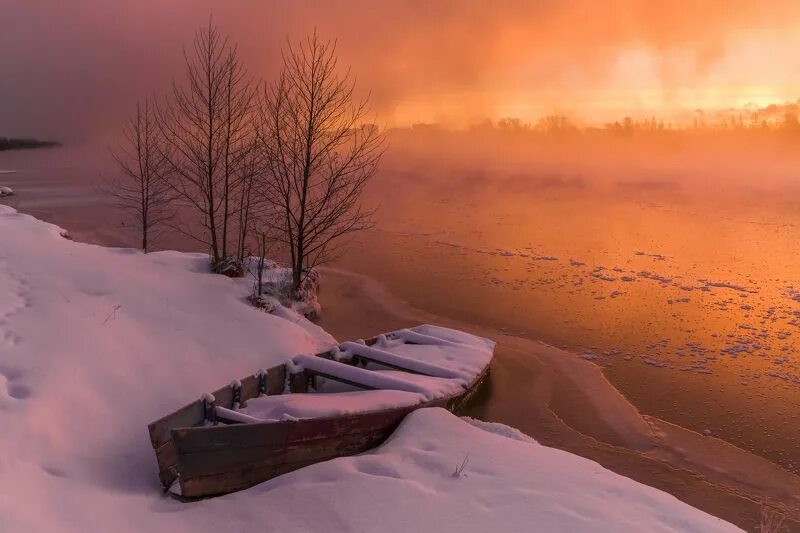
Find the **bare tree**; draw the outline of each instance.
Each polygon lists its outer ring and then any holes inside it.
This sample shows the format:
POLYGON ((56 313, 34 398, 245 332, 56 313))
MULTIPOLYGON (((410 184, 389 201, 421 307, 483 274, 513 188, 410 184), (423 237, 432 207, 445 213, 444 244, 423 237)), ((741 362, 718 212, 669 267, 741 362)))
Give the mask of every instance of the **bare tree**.
POLYGON ((209 247, 214 265, 228 257, 228 238, 238 203, 235 199, 249 150, 253 147, 252 115, 254 111, 255 89, 238 57, 237 49, 210 24, 196 33, 191 53, 184 51, 186 67, 186 82, 182 85, 174 83, 168 103, 159 110, 158 123, 169 149, 165 152, 170 177, 169 184, 182 201, 200 218, 201 231, 186 229, 185 225, 175 226, 178 230, 209 247))
POLYGON ((256 87, 249 79, 246 69, 238 59, 235 46, 228 54, 226 68, 226 77, 223 89, 224 131, 223 144, 224 148, 223 167, 224 178, 223 201, 222 256, 227 258, 229 237, 233 220, 238 215, 239 226, 236 243, 236 254, 240 260, 244 259, 245 238, 247 231, 253 175, 257 170, 257 161, 255 157, 255 135, 256 87))
POLYGON ((141 237, 141 247, 145 253, 149 251, 162 226, 171 220, 173 215, 172 205, 174 193, 163 178, 167 168, 167 158, 168 150, 165 146, 164 139, 157 125, 153 107, 147 99, 143 104, 137 104, 136 114, 123 125, 123 144, 116 150, 112 150, 112 154, 121 171, 121 175, 110 182, 103 190, 115 199, 120 208, 133 215, 135 226, 141 237))
POLYGON ((284 66, 277 81, 265 89, 261 107, 262 129, 261 146, 265 154, 269 185, 267 197, 275 206, 279 214, 273 223, 279 240, 289 247, 293 277, 293 291, 297 293, 310 269, 334 256, 341 237, 369 227, 372 213, 362 208, 360 198, 365 184, 375 173, 384 148, 384 137, 375 125, 366 123, 368 111, 366 100, 354 101, 354 82, 349 72, 338 73, 335 42, 322 42, 315 32, 295 48, 290 44, 283 56, 284 66))
MULTIPOLYGON (((242 167, 242 172, 239 181, 238 199, 237 257, 240 262, 244 262, 248 253, 248 238, 257 226, 259 226, 258 219, 266 214, 264 210, 264 201, 258 195, 256 190, 258 178, 262 171, 262 167, 258 156, 259 152, 254 149, 250 149, 242 167)), ((256 148, 254 144, 251 148, 256 148)))

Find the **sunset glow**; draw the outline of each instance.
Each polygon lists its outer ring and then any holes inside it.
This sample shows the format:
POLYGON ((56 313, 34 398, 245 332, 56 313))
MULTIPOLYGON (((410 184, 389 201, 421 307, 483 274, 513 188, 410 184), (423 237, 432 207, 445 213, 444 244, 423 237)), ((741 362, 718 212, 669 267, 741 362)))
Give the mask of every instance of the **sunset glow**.
POLYGON ((128 2, 113 8, 99 0, 84 0, 74 3, 21 2, 3 9, 8 18, 27 17, 28 24, 4 29, 0 44, 5 51, 34 32, 41 37, 12 55, 4 54, 0 61, 4 72, 15 71, 14 79, 0 80, 0 96, 20 98, 14 109, 3 109, 0 117, 5 123, 47 125, 49 116, 68 116, 79 122, 77 108, 114 124, 122 106, 132 95, 151 92, 169 81, 181 58, 179 51, 193 27, 207 19, 212 6, 215 19, 238 38, 239 47, 255 75, 269 77, 275 70, 282 42, 317 28, 321 34, 337 38, 342 63, 357 72, 363 95, 369 94, 380 122, 393 127, 434 121, 456 127, 511 116, 530 122, 545 114, 563 113, 579 123, 598 124, 628 115, 680 122, 698 108, 710 111, 795 102, 800 96, 800 4, 791 0, 660 2, 622 0, 601 4, 584 0, 491 3, 479 2, 393 3, 349 2, 340 6, 314 2, 257 2, 240 9, 240 2, 128 2), (58 107, 39 97, 40 88, 57 81, 75 103, 70 111, 58 107), (103 98, 84 99, 89 81, 104 88, 103 98), (95 73, 89 78, 79 74, 89 68, 95 73))
POLYGON ((573 533, 800 533, 800 0, 0 0, 0 533, 279 531, 289 533, 573 533))
POLYGON ((800 71, 800 52, 800 31, 756 32, 745 28, 720 38, 717 51, 711 57, 697 40, 660 46, 644 40, 610 51, 596 63, 584 63, 581 57, 552 57, 552 62, 563 61, 555 72, 547 71, 545 61, 520 57, 518 43, 499 52, 508 60, 508 68, 492 72, 499 79, 483 79, 468 91, 399 95, 394 107, 393 121, 402 125, 418 122, 440 122, 463 125, 485 118, 517 117, 527 121, 534 121, 543 115, 555 113, 564 114, 586 123, 600 123, 629 115, 636 117, 655 117, 679 122, 696 109, 715 111, 763 108, 771 104, 794 103, 800 94, 800 84, 795 73, 800 71))

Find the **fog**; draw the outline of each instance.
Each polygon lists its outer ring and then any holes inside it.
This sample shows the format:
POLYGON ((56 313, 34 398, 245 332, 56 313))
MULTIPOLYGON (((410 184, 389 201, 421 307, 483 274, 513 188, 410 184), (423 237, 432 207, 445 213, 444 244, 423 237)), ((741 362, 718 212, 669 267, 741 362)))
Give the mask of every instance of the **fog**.
POLYGON ((270 79, 277 69, 282 44, 316 29, 325 37, 338 39, 342 64, 351 65, 363 95, 369 94, 380 121, 389 126, 405 126, 418 122, 439 122, 462 128, 487 117, 517 116, 527 120, 552 112, 568 113, 578 121, 597 122, 628 114, 656 114, 676 117, 698 108, 724 107, 794 101, 800 93, 794 77, 800 68, 800 56, 785 53, 800 44, 797 29, 800 4, 792 1, 754 2, 699 1, 674 3, 624 0, 601 4, 587 0, 520 2, 371 2, 367 1, 299 2, 234 0, 216 3, 207 0, 135 1, 76 0, 71 2, 3 0, 0 48, 0 135, 38 136, 75 143, 111 137, 138 98, 163 93, 182 72, 181 48, 191 41, 194 30, 212 18, 237 44, 254 77, 270 79))
MULTIPOLYGON (((707 128, 691 129, 698 116, 711 120, 715 113, 761 110, 754 123, 767 119, 779 125, 787 113, 796 117, 797 102, 800 90, 791 76, 800 71, 800 56, 784 52, 795 44, 800 7, 796 2, 724 2, 656 3, 639 0, 620 0, 602 7, 584 0, 488 3, 484 2, 278 2, 179 0, 168 2, 79 0, 71 3, 36 0, 3 4, 0 67, 0 135, 54 139, 65 143, 64 156, 49 155, 40 167, 70 167, 69 179, 96 180, 114 171, 107 148, 117 142, 121 124, 142 97, 163 96, 184 71, 182 50, 210 17, 237 46, 254 79, 272 80, 279 67, 282 46, 316 29, 323 37, 337 39, 341 65, 352 67, 360 96, 368 96, 379 123, 389 129, 390 148, 373 189, 379 192, 386 181, 407 179, 438 188, 445 194, 501 188, 526 192, 596 188, 616 194, 658 192, 720 194, 744 190, 795 191, 800 167, 797 132, 707 128), (562 113, 578 129, 566 135, 543 135, 530 130, 479 126, 488 119, 496 125, 501 117, 519 117, 525 126, 550 113, 562 113), (626 116, 658 118, 679 131, 614 135, 603 125, 626 116), (439 123, 439 127, 420 127, 419 123, 439 123)), ((5 155, 4 166, 16 164, 5 155)))
POLYGON ((499 128, 481 128, 468 131, 450 131, 437 128, 414 127, 390 132, 391 146, 384 161, 382 176, 373 187, 380 194, 388 181, 404 181, 409 185, 436 192, 436 196, 454 199, 485 198, 489 195, 569 195, 582 196, 594 194, 636 196, 664 199, 665 195, 727 201, 751 198, 765 201, 790 202, 800 193, 800 135, 795 131, 763 130, 749 131, 686 130, 636 133, 618 135, 605 130, 582 130, 559 136, 531 131, 504 131, 499 128))

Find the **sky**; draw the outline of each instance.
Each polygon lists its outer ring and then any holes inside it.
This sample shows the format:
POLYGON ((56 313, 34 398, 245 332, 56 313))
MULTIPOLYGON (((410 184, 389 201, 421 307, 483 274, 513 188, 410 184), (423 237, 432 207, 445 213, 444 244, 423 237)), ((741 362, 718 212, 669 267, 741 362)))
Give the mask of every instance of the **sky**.
POLYGON ((149 95, 162 95, 182 73, 182 47, 190 43, 194 31, 211 18, 237 45, 254 78, 272 79, 279 65, 281 46, 316 29, 323 37, 337 39, 341 64, 352 68, 361 95, 368 95, 380 123, 391 127, 434 121, 460 128, 487 118, 518 117, 530 122, 547 113, 567 114, 580 122, 600 123, 627 115, 671 118, 689 115, 695 108, 720 109, 797 101, 800 93, 800 3, 795 0, 725 1, 584 0, 494 1, 355 1, 157 0, 0 0, 1 24, 0 43, 0 135, 85 139, 107 136, 134 109, 136 100, 149 95))

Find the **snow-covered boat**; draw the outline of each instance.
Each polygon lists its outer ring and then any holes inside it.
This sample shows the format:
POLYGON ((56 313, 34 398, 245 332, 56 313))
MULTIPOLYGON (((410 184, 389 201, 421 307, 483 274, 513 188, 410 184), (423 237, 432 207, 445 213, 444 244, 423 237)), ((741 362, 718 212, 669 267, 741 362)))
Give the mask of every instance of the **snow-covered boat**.
POLYGON ((454 411, 476 391, 487 376, 494 349, 493 341, 455 330, 431 325, 424 325, 380 335, 366 341, 346 342, 328 352, 314 355, 297 355, 283 364, 236 381, 151 424, 149 429, 159 468, 159 475, 163 488, 185 498, 207 497, 240 490, 304 466, 336 457, 361 453, 382 443, 410 411, 425 407, 445 407, 454 411))

